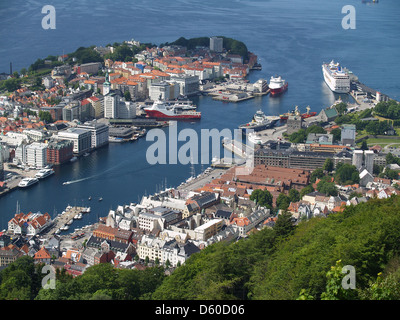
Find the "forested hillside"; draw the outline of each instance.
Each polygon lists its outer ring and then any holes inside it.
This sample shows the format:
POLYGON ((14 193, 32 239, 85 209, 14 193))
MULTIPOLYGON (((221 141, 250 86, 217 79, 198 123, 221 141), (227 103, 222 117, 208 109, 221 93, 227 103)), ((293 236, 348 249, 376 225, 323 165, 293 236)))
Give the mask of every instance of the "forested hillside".
POLYGON ((365 203, 348 207, 342 213, 332 214, 326 218, 314 218, 301 222, 296 226, 292 226, 289 215, 285 214, 281 215, 274 228, 267 228, 252 234, 247 238, 232 243, 222 242, 209 246, 197 254, 193 254, 185 264, 179 267, 169 276, 164 276, 163 267, 149 268, 143 271, 133 270, 118 270, 107 264, 102 264, 91 267, 81 276, 74 278, 59 272, 55 289, 43 289, 40 285, 42 275, 38 274, 38 266, 34 267, 32 258, 26 257, 21 258, 0 272, 0 299, 52 299, 56 300, 71 299, 166 299, 241 299, 400 299, 400 258, 400 197, 394 196, 385 200, 372 199, 365 203), (342 266, 352 265, 356 273, 356 288, 344 290, 341 285, 343 277, 342 266))

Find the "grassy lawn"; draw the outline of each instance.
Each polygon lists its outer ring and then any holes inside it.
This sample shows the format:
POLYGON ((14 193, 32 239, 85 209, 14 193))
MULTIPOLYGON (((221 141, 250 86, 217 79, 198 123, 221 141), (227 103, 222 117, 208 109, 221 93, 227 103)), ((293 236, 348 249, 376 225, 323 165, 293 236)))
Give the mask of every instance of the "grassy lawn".
MULTIPOLYGON (((371 139, 367 139, 367 145, 370 146, 379 145, 382 147, 384 147, 391 144, 395 144, 398 146, 400 146, 400 139, 377 139, 369 138, 371 139)), ((362 141, 356 145, 361 146, 362 141)))

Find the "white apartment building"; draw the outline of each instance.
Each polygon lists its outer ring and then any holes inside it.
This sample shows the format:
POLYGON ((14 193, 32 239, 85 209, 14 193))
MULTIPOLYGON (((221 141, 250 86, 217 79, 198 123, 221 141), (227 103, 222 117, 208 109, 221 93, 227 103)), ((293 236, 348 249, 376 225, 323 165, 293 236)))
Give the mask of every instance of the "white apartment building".
POLYGON ((44 168, 47 164, 47 144, 35 142, 25 147, 27 148, 26 149, 26 164, 31 167, 42 168, 44 168))
POLYGON ((91 148, 94 149, 98 148, 105 145, 109 143, 109 128, 107 124, 96 122, 98 121, 89 121, 91 122, 86 122, 83 124, 78 125, 77 128, 88 130, 91 132, 91 148))
POLYGON ((131 119, 136 117, 136 104, 132 102, 122 100, 120 96, 113 91, 105 96, 104 101, 104 117, 110 119, 131 119))
POLYGON ((71 128, 64 131, 58 133, 58 137, 59 139, 68 140, 72 141, 74 144, 73 149, 73 153, 79 155, 84 153, 90 150, 91 149, 92 139, 91 131, 86 129, 78 128, 71 128))

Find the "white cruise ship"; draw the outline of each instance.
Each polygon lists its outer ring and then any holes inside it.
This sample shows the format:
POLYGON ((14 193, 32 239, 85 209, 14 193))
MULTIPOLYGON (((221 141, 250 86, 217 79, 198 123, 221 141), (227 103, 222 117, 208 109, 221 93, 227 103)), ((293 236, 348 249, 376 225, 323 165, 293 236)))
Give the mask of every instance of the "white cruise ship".
POLYGON ((322 68, 324 79, 328 86, 333 92, 338 93, 346 93, 350 92, 350 79, 349 75, 347 71, 341 67, 339 63, 335 63, 333 60, 329 63, 323 63, 322 68))
POLYGON ((18 186, 22 188, 25 188, 30 186, 38 182, 39 180, 36 178, 24 178, 19 182, 18 186))

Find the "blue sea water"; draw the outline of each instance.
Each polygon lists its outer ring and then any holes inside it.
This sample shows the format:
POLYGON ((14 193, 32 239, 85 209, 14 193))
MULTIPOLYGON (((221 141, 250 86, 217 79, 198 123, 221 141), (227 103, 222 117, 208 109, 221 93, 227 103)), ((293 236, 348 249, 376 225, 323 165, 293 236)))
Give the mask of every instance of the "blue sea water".
MULTIPOLYGON (((173 41, 182 36, 190 37, 222 35, 243 41, 251 51, 257 55, 263 71, 253 71, 248 78, 251 82, 278 74, 289 82, 289 90, 280 98, 262 97, 236 104, 217 102, 208 97, 196 97, 195 102, 202 113, 202 119, 197 122, 178 123, 178 129, 191 128, 198 132, 202 129, 235 129, 240 124, 249 121, 256 111, 262 109, 267 115, 276 115, 293 109, 297 104, 303 112, 308 104, 314 112, 329 106, 338 98, 327 87, 323 81, 321 63, 335 59, 354 72, 363 83, 400 101, 399 60, 400 3, 396 0, 382 0, 375 4, 360 0, 235 0, 170 1, 158 0, 114 1, 62 0, 42 1, 36 0, 0 1, 0 72, 8 72, 11 61, 14 71, 26 68, 38 58, 72 52, 81 46, 101 45, 133 39, 158 44, 173 41), (42 29, 42 8, 46 5, 53 5, 56 10, 56 30, 46 30, 42 29), (346 5, 353 5, 356 11, 356 30, 346 30, 342 28, 342 8, 346 5)), ((149 165, 146 159, 146 151, 153 142, 142 139, 132 144, 111 144, 78 161, 56 169, 56 174, 27 190, 16 190, 0 199, 0 229, 6 228, 10 218, 14 215, 18 200, 22 211, 61 212, 68 205, 91 205, 92 212, 73 225, 75 227, 96 221, 98 216, 105 216, 109 209, 121 204, 136 202, 145 194, 153 193, 164 185, 175 187, 190 176, 190 165, 149 165), (63 181, 79 180, 71 185, 62 185, 63 181), (102 202, 97 201, 98 197, 104 197, 102 202)), ((200 173, 201 165, 195 164, 196 173, 200 173)))

